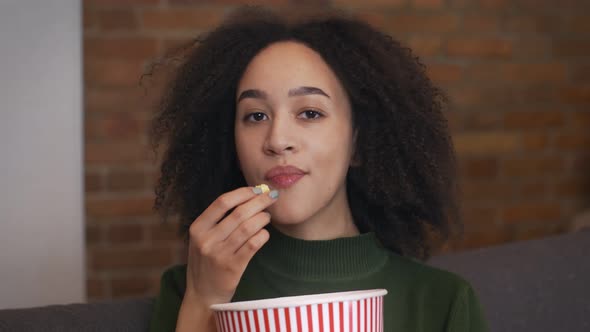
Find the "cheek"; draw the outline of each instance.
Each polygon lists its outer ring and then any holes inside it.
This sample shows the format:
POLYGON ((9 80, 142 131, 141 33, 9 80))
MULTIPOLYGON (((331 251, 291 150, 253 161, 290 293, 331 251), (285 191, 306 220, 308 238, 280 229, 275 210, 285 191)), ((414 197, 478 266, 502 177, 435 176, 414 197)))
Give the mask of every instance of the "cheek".
POLYGON ((236 132, 236 138, 235 142, 237 158, 238 160, 239 166, 247 182, 249 182, 253 172, 253 165, 255 165, 254 156, 254 148, 253 144, 249 144, 249 141, 242 135, 236 132))
POLYGON ((266 162, 262 147, 264 143, 264 131, 262 127, 260 130, 236 130, 235 135, 235 144, 237 157, 241 172, 248 185, 254 186, 260 184, 262 174, 260 173, 266 162))
POLYGON ((236 145, 235 143, 237 157, 241 165, 243 165, 245 161, 246 161, 249 154, 248 152, 247 145, 243 143, 243 141, 239 139, 236 139, 236 145))
POLYGON ((344 127, 345 128, 340 127, 332 131, 327 131, 322 135, 323 137, 317 141, 323 143, 314 145, 316 158, 324 165, 336 171, 336 169, 348 169, 352 150, 352 137, 348 132, 348 128, 344 127))

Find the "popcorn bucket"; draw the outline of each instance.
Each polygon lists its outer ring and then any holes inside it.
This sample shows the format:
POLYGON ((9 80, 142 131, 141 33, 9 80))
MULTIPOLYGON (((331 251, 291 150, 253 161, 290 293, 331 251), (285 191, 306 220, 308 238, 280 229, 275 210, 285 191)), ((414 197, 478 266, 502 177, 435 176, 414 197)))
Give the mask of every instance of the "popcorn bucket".
POLYGON ((388 292, 384 289, 365 290, 297 296, 211 305, 211 308, 214 312, 218 332, 377 332, 383 332, 383 299, 388 292))

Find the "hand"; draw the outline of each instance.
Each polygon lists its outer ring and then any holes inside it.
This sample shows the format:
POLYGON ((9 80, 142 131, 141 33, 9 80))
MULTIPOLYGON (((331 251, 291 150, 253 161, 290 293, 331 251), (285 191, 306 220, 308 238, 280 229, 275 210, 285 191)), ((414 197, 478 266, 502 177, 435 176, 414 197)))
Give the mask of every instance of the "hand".
POLYGON ((202 305, 207 307, 212 304, 229 302, 233 296, 243 273, 252 257, 269 240, 269 234, 263 227, 269 223, 271 218, 270 213, 262 211, 275 202, 277 198, 272 198, 270 194, 278 194, 278 192, 255 194, 252 187, 243 187, 219 196, 192 224, 189 229, 189 246, 187 272, 187 287, 185 296, 197 301, 202 305), (233 210, 227 217, 223 218, 232 208, 233 210))

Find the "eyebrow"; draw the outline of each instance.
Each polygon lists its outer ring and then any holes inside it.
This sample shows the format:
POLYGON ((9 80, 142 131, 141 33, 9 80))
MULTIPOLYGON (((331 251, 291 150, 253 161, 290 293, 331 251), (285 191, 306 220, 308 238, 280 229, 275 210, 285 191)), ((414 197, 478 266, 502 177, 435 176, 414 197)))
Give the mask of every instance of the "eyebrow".
MULTIPOLYGON (((289 97, 309 95, 322 95, 330 99, 330 96, 321 89, 316 87, 303 86, 289 90, 288 95, 289 97)), ((248 98, 267 99, 267 93, 261 90, 255 89, 250 89, 248 90, 244 90, 239 96, 237 102, 239 102, 243 99, 248 98)))

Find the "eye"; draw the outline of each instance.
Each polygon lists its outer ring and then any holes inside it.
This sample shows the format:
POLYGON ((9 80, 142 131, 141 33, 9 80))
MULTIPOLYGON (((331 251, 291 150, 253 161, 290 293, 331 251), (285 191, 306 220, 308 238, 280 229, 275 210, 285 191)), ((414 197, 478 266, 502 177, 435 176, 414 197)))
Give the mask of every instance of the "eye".
POLYGON ((317 119, 324 116, 323 115, 323 114, 315 110, 313 110, 309 109, 304 111, 299 115, 306 119, 317 119))
POLYGON ((245 121, 258 122, 262 121, 266 119, 266 114, 265 114, 261 112, 256 112, 245 115, 245 121))

